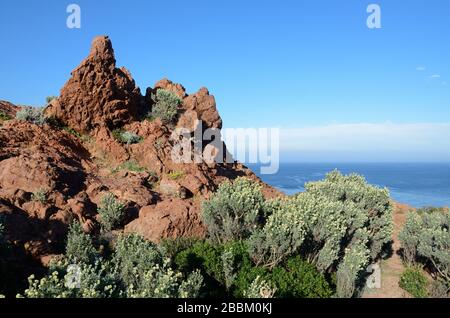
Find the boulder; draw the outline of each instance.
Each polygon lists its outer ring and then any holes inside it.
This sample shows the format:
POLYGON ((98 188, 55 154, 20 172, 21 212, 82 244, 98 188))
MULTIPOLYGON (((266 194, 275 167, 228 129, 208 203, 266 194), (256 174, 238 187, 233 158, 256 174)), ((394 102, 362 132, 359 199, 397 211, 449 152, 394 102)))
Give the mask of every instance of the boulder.
POLYGON ((200 219, 199 211, 199 207, 187 200, 177 199, 169 199, 161 202, 154 206, 147 206, 142 208, 139 212, 139 217, 130 223, 125 228, 125 233, 137 233, 149 240, 157 242, 164 238, 193 237, 203 238, 205 235, 205 229, 200 219))

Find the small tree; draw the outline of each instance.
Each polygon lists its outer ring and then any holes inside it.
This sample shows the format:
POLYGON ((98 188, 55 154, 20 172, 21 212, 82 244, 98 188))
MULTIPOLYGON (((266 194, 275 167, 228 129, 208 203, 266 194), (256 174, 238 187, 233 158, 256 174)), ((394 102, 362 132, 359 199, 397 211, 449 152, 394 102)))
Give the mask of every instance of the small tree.
POLYGON ((182 100, 174 93, 170 91, 163 89, 158 89, 156 93, 152 95, 152 98, 155 103, 152 109, 152 114, 151 112, 152 117, 156 118, 160 118, 164 124, 172 124, 175 120, 177 116, 179 107, 182 103, 182 100))
POLYGON ((98 212, 100 216, 100 222, 104 231, 110 231, 116 228, 120 225, 123 220, 124 214, 124 209, 125 207, 123 203, 119 202, 116 198, 112 193, 107 193, 103 198, 98 208, 98 212))

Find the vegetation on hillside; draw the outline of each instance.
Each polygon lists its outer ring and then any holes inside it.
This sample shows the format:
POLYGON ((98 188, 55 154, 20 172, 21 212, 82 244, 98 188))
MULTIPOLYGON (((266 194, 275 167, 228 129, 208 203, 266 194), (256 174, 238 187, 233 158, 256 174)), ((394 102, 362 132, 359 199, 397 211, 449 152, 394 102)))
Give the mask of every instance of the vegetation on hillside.
MULTIPOLYGON (((93 236, 84 233, 78 222, 70 225, 65 255, 52 263, 46 277, 29 277, 29 287, 20 294, 24 297, 275 297, 308 297, 312 298, 345 297, 357 297, 365 283, 367 267, 384 255, 386 245, 390 243, 393 229, 391 204, 388 191, 371 186, 360 175, 345 176, 335 170, 322 181, 307 184, 305 192, 291 197, 268 200, 263 197, 259 183, 243 178, 221 184, 216 192, 202 205, 202 217, 208 231, 206 239, 185 238, 167 239, 157 244, 150 242, 135 234, 128 235, 114 234, 105 241, 104 235, 121 226, 124 206, 112 195, 105 196, 99 209, 103 232, 93 236)), ((433 210, 422 210, 410 215, 400 236, 404 249, 405 260, 411 265, 401 277, 400 286, 416 297, 439 295, 444 296, 448 291, 449 210, 433 210), (436 280, 431 283, 424 275, 422 269, 429 271, 436 280)))
POLYGON ((160 118, 163 123, 167 125, 173 124, 178 114, 178 107, 182 104, 182 100, 174 93, 170 91, 163 89, 158 89, 155 94, 152 94, 152 98, 155 104, 153 105, 151 113, 148 119, 160 118))
POLYGON ((416 267, 415 274, 405 272, 405 279, 408 278, 408 284, 401 282, 400 286, 416 297, 423 297, 428 293, 433 297, 448 297, 450 292, 450 210, 447 208, 425 208, 414 212, 410 212, 408 216, 405 224, 399 235, 402 246, 404 260, 407 265, 416 267), (434 280, 429 286, 418 273, 423 270, 428 272, 434 280), (422 291, 428 287, 427 293, 422 291), (411 288, 410 286, 421 286, 417 287, 411 288))

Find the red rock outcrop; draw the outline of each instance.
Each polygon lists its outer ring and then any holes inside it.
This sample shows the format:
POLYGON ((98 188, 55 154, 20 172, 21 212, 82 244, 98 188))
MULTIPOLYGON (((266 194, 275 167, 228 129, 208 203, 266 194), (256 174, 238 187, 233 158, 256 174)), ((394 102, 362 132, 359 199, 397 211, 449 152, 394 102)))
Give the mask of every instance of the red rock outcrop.
MULTIPOLYGON (((0 127, 0 214, 7 215, 7 234, 36 259, 45 264, 52 255, 63 252, 65 234, 69 223, 74 219, 78 219, 87 233, 98 230, 98 219, 97 208, 106 193, 113 193, 126 207, 124 232, 137 232, 154 241, 169 237, 188 236, 204 237, 205 233, 200 211, 201 202, 224 181, 242 176, 261 181, 248 169, 240 163, 220 163, 200 161, 187 163, 173 161, 174 141, 172 137, 173 127, 158 120, 149 121, 140 119, 152 106, 151 96, 158 88, 172 91, 182 99, 177 127, 184 127, 192 131, 196 128, 195 121, 200 119, 204 129, 212 128, 220 132, 222 121, 217 110, 215 99, 205 87, 189 96, 183 86, 165 79, 158 82, 154 88, 149 88, 144 98, 128 71, 116 68, 114 53, 110 40, 103 36, 94 39, 89 56, 72 72, 72 76, 61 90, 61 96, 51 102, 45 110, 45 115, 54 117, 82 135, 54 124, 37 125, 12 119, 4 122, 0 127), (115 139, 112 132, 115 127, 140 135, 142 141, 135 144, 123 144, 115 139), (40 191, 45 191, 45 201, 33 198, 40 191)), ((0 102, 0 109, 13 118, 18 107, 6 102, 0 102)), ((264 184, 263 193, 270 198, 280 194, 272 188, 264 184)))
POLYGON ((46 110, 46 114, 55 117, 72 128, 80 132, 86 132, 101 126, 113 127, 126 122, 131 122, 138 114, 141 101, 140 91, 136 86, 128 70, 124 68, 116 68, 116 62, 111 42, 107 36, 100 36, 93 40, 91 51, 88 57, 72 72, 72 76, 61 90, 60 97, 52 101, 46 110))
POLYGON ((125 228, 125 233, 139 233, 147 239, 153 241, 158 242, 163 238, 190 237, 203 237, 205 234, 205 229, 202 223, 198 212, 199 208, 198 203, 179 199, 169 199, 157 204, 156 206, 147 206, 142 208, 139 213, 139 218, 128 224, 125 228))
POLYGON ((0 112, 12 118, 14 118, 16 114, 16 112, 21 108, 9 102, 0 100, 0 112))

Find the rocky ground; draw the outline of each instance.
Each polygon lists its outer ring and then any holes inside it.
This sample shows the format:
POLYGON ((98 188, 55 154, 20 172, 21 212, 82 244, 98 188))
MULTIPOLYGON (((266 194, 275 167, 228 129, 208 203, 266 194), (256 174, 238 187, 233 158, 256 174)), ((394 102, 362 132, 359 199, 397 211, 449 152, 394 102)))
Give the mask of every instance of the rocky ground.
MULTIPOLYGON (((194 128, 196 120, 201 120, 205 128, 221 129, 222 121, 218 113, 214 97, 204 88, 189 96, 183 87, 166 79, 160 81, 142 95, 126 68, 117 68, 113 49, 109 37, 102 36, 94 39, 89 56, 73 71, 69 80, 61 90, 60 96, 49 103, 44 112, 55 123, 40 125, 14 119, 0 121, 0 214, 5 218, 7 238, 13 243, 18 255, 29 260, 28 264, 46 265, 52 257, 62 252, 68 225, 76 218, 81 222, 86 232, 99 231, 97 205, 106 193, 112 193, 122 202, 126 204, 127 218, 121 231, 139 233, 148 239, 155 241, 168 237, 189 236, 203 237, 205 232, 200 215, 200 204, 223 180, 244 176, 260 181, 250 170, 237 162, 230 164, 209 164, 205 162, 188 164, 175 163, 170 156, 174 141, 170 138, 172 130, 176 127, 194 128), (177 124, 168 127, 158 119, 149 121, 142 118, 152 109, 153 103, 151 95, 159 89, 165 89, 176 93, 182 100, 177 124), (112 132, 118 128, 135 133, 142 137, 142 142, 134 144, 123 144, 115 139, 112 132), (45 194, 45 200, 34 199, 38 193, 45 194), (127 169, 127 163, 131 163, 140 169, 127 169)), ((0 111, 12 118, 21 107, 1 101, 0 111)), ((264 184, 264 191, 267 196, 279 195, 277 191, 264 184)))

